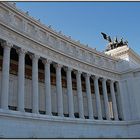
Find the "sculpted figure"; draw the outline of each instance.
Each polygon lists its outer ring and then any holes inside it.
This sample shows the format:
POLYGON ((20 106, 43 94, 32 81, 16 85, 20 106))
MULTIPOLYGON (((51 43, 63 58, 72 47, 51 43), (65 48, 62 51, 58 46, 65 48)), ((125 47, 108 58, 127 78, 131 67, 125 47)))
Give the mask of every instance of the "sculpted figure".
POLYGON ((128 41, 126 41, 124 42, 122 37, 120 41, 118 41, 117 36, 114 40, 114 42, 111 38, 111 37, 106 34, 102 32, 101 33, 104 39, 108 41, 108 45, 105 51, 108 51, 116 48, 121 47, 125 45, 128 45, 128 41))

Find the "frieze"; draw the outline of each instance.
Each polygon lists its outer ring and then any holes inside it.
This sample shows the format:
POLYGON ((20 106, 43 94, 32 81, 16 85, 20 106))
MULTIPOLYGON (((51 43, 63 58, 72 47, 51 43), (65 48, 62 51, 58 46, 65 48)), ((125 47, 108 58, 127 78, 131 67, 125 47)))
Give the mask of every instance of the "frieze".
POLYGON ((4 19, 5 21, 8 16, 9 12, 9 11, 3 7, 0 6, 0 17, 4 19))
POLYGON ((33 42, 18 35, 11 31, 6 30, 6 28, 4 29, 1 25, 0 31, 1 31, 0 33, 5 36, 8 38, 6 39, 12 40, 13 43, 14 41, 16 46, 16 43, 20 44, 25 47, 28 51, 31 51, 32 49, 33 53, 35 53, 39 55, 43 55, 40 57, 42 57, 46 56, 45 57, 49 58, 54 61, 64 65, 67 66, 73 67, 75 69, 79 69, 83 71, 83 72, 87 72, 92 74, 96 74, 97 73, 99 75, 106 76, 112 78, 112 77, 119 78, 119 75, 114 75, 116 74, 109 72, 104 71, 106 70, 100 70, 100 68, 96 68, 92 66, 90 66, 88 65, 71 58, 69 58, 56 52, 49 49, 47 47, 45 48, 40 45, 36 44, 38 43, 33 43, 33 42))
MULTIPOLYGON (((78 48, 80 47, 74 46, 76 47, 76 51, 72 46, 73 45, 69 45, 68 42, 65 42, 66 43, 64 47, 61 43, 58 43, 60 42, 56 40, 58 39, 53 36, 55 35, 49 34, 45 31, 43 31, 44 33, 43 32, 43 37, 40 36, 42 36, 40 32, 41 29, 39 27, 37 28, 37 27, 28 21, 24 20, 18 20, 16 21, 18 25, 20 25, 20 30, 23 29, 27 29, 25 30, 28 35, 33 38, 42 42, 43 43, 50 45, 54 48, 71 55, 81 60, 83 60, 92 64, 93 64, 94 60, 95 62, 96 56, 94 56, 95 58, 93 59, 89 53, 89 51, 82 49, 78 48), (28 27, 21 28, 21 26, 26 26, 28 27), (21 22, 21 21, 24 22, 24 24, 22 23, 21 22), (25 22, 26 22, 28 23, 25 24, 25 22), (37 30, 36 32, 36 27, 37 29, 37 30)), ((99 66, 106 67, 106 60, 104 58, 100 60, 98 60, 98 57, 96 63, 99 66), (104 65, 101 64, 104 63, 104 65)), ((10 14, 6 16, 6 18, 10 18, 11 16, 15 18, 16 17, 10 14)), ((19 28, 19 26, 15 26, 17 27, 15 28, 19 28)), ((64 42, 65 41, 61 40, 62 41, 64 42)), ((11 12, 10 10, 9 13, 11 12)), ((13 20, 15 20, 14 18, 13 20)), ((111 69, 113 69, 112 67, 111 69)), ((3 13, 4 15, 4 12, 3 13)))
POLYGON ((21 28, 22 26, 22 19, 19 17, 15 15, 16 16, 12 16, 13 19, 14 17, 13 21, 14 19, 14 23, 17 28, 21 28))

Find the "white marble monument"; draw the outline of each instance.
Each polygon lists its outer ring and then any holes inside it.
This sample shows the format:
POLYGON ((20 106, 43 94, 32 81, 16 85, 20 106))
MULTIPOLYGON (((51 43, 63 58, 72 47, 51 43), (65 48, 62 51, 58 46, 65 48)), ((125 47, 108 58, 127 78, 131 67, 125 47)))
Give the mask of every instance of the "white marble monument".
POLYGON ((14 3, 6 2, 0 2, 0 138, 136 138, 140 137, 140 56, 127 46, 123 46, 103 53, 98 51, 71 39, 71 38, 55 31, 49 27, 42 24, 17 8, 14 3))

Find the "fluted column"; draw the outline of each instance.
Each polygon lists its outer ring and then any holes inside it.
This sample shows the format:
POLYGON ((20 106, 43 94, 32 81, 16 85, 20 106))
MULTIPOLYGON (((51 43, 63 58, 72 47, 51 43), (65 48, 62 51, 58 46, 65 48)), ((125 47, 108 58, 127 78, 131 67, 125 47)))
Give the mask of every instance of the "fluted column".
POLYGON ((69 117, 75 118, 74 117, 74 107, 73 98, 72 85, 72 81, 71 74, 72 68, 69 67, 66 69, 67 73, 67 91, 68 99, 68 103, 69 117))
POLYGON ((18 68, 18 105, 17 106, 19 111, 25 112, 24 111, 24 92, 25 86, 24 88, 25 80, 25 53, 26 51, 22 49, 18 49, 17 51, 19 55, 18 68))
POLYGON ((62 65, 58 64, 56 66, 56 85, 57 97, 57 101, 58 115, 59 116, 63 117, 64 116, 63 113, 63 102, 62 87, 61 72, 62 65))
POLYGON ((107 79, 103 78, 102 80, 103 94, 104 99, 105 109, 106 119, 109 120, 110 120, 109 106, 108 101, 108 97, 107 92, 106 83, 107 79))
MULTIPOLYGON (((122 86, 120 82, 121 81, 116 81, 117 94, 118 98, 118 103, 117 101, 118 109, 118 119, 119 117, 123 120, 127 119, 126 118, 125 116, 127 116, 128 118, 127 113, 124 113, 123 102, 122 98, 123 100, 122 96, 121 87, 122 86)), ((116 98, 117 98, 117 97, 116 96, 116 98)))
POLYGON ((91 92, 90 79, 90 74, 85 74, 86 82, 86 90, 88 103, 88 107, 89 119, 93 119, 93 110, 92 101, 91 92))
POLYGON ((53 61, 46 59, 48 60, 43 60, 42 62, 44 63, 45 71, 45 96, 46 110, 46 114, 48 115, 52 115, 52 111, 51 98, 51 89, 50 74, 50 63, 53 61))
POLYGON ((78 101, 79 112, 79 116, 80 118, 84 118, 84 113, 83 100, 82 90, 81 79, 81 72, 79 71, 76 72, 77 85, 77 89, 78 101))
POLYGON ((116 120, 118 120, 118 113, 117 106, 115 93, 114 88, 114 81, 112 79, 110 82, 111 95, 112 99, 113 111, 115 121, 116 120))
POLYGON ((8 109, 8 102, 9 86, 9 77, 10 61, 10 52, 12 45, 11 43, 6 42, 5 41, 2 45, 4 49, 3 57, 2 72, 2 78, 1 93, 1 108, 6 109, 8 109))
POLYGON ((39 105, 38 100, 39 102, 38 91, 38 64, 39 56, 37 55, 32 55, 32 95, 33 99, 32 102, 33 100, 32 107, 32 112, 35 113, 39 113, 39 105))
POLYGON ((102 116, 101 103, 99 91, 99 87, 98 82, 99 77, 97 76, 95 76, 94 79, 94 87, 95 91, 96 103, 97 108, 98 118, 100 120, 102 120, 102 116))

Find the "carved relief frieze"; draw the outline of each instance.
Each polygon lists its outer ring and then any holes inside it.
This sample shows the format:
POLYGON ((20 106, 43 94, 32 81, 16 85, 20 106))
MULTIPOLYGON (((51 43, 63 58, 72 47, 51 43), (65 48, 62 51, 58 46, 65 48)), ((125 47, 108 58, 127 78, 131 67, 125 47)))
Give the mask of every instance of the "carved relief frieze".
POLYGON ((56 48, 59 50, 61 50, 61 42, 58 38, 56 41, 56 48))
POLYGON ((4 8, 0 6, 0 17, 4 20, 6 20, 9 14, 9 11, 4 8))
POLYGON ((30 33, 28 34, 33 35, 34 34, 35 36, 35 28, 32 24, 28 23, 27 26, 27 33, 30 33))
POLYGON ((60 42, 61 48, 63 51, 66 49, 66 42, 65 42, 61 40, 60 42))
MULTIPOLYGON (((68 46, 66 41, 65 43, 62 39, 61 44, 58 40, 57 42, 56 36, 55 38, 54 35, 51 34, 46 32, 47 31, 40 31, 42 30, 38 27, 37 27, 28 21, 26 21, 27 23, 25 24, 25 20, 19 19, 19 16, 18 19, 15 13, 14 19, 15 17, 14 21, 15 19, 15 24, 19 26, 14 26, 16 27, 25 30, 28 35, 29 33, 29 36, 31 36, 44 43, 47 45, 47 44, 56 49, 61 50, 61 51, 71 55, 74 57, 79 58, 77 59, 83 60, 92 64, 95 64, 99 66, 106 67, 106 65, 103 65, 105 60, 101 61, 103 60, 100 61, 100 58, 96 56, 93 59, 90 54, 87 50, 83 50, 82 48, 82 51, 79 47, 75 46, 69 44, 68 46), (24 27, 21 27, 22 26, 24 27), (25 27, 26 26, 28 27, 25 27)), ((1 6, 0 10, 2 11, 2 15, 8 15, 8 11, 3 10, 1 6)), ((12 12, 10 11, 9 11, 10 13, 12 12)))
POLYGON ((40 36, 39 28, 35 27, 34 32, 35 32, 34 37, 37 38, 38 41, 41 41, 41 34, 40 36))
POLYGON ((92 60, 92 54, 87 52, 86 54, 86 58, 87 62, 91 62, 92 60))
POLYGON ((72 53, 71 48, 69 47, 71 47, 69 43, 67 43, 67 51, 70 56, 72 53))
POLYGON ((11 25, 14 25, 15 23, 15 19, 14 14, 15 13, 11 12, 9 14, 9 20, 11 25))
POLYGON ((46 36, 46 33, 44 31, 40 30, 39 29, 39 33, 38 33, 40 38, 43 40, 45 40, 46 36))
MULTIPOLYGON (((106 65, 107 61, 103 58, 95 55, 96 54, 89 53, 88 51, 78 48, 78 47, 66 42, 60 43, 60 40, 59 40, 53 36, 46 32, 42 31, 38 28, 37 32, 36 31, 37 27, 36 29, 32 24, 27 23, 26 27, 28 32, 31 34, 33 34, 37 33, 41 41, 41 39, 45 41, 46 42, 45 44, 47 47, 47 44, 51 44, 51 48, 52 47, 59 50, 61 49, 61 51, 67 53, 71 56, 73 56, 73 59, 66 56, 62 55, 57 52, 53 51, 46 47, 42 47, 42 46, 32 41, 30 41, 26 38, 22 37, 11 31, 11 33, 7 28, 7 30, 1 26, 0 29, 0 34, 2 34, 8 38, 6 39, 9 39, 16 42, 15 43, 16 46, 16 43, 21 44, 21 45, 26 47, 28 51, 29 50, 32 50, 33 52, 43 56, 50 58, 54 61, 62 63, 68 66, 72 67, 76 69, 82 69, 83 71, 87 71, 90 73, 95 73, 100 75, 112 77, 112 76, 116 77, 119 75, 114 75, 114 73, 105 71, 106 70, 101 70, 100 67, 103 66, 109 67, 109 66, 113 65, 113 63, 111 64, 108 60, 108 65, 106 65), (88 65, 82 62, 83 61, 100 66, 99 68, 96 68, 92 66, 88 65), (79 58, 81 60, 81 62, 74 59, 75 58, 79 58)), ((15 24, 20 25, 22 22, 23 21, 17 18, 15 24)), ((23 23, 22 25, 24 25, 23 23)))
POLYGON ((50 34, 46 33, 45 42, 48 42, 49 40, 49 35, 50 34))
POLYGON ((53 47, 57 46, 56 45, 56 38, 54 36, 50 35, 49 40, 50 45, 53 47))
POLYGON ((22 19, 19 17, 15 15, 14 18, 14 23, 17 28, 21 29, 23 25, 22 24, 22 19))
POLYGON ((69 44, 69 48, 71 56, 74 52, 74 46, 69 44))

